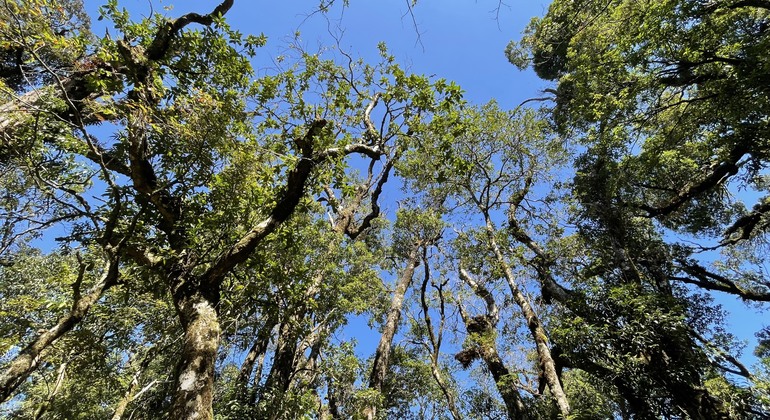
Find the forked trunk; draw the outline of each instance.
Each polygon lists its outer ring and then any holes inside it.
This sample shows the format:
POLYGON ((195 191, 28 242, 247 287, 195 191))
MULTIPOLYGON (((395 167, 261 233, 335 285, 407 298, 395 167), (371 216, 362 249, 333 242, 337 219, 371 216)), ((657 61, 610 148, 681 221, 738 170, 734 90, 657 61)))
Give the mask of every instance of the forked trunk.
POLYGON ((470 340, 471 346, 454 356, 466 369, 477 358, 481 358, 487 367, 506 406, 508 419, 525 420, 530 418, 512 375, 499 354, 495 340, 497 323, 499 322, 499 311, 492 293, 485 287, 475 280, 471 276, 465 269, 460 267, 460 277, 473 289, 474 293, 485 301, 487 309, 486 315, 470 317, 461 305, 459 309, 469 337, 475 337, 470 340))

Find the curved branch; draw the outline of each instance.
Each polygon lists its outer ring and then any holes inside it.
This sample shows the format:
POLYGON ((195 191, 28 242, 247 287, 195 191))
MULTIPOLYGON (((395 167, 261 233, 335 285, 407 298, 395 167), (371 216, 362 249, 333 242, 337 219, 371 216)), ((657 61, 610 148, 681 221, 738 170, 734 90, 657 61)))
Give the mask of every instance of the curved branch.
POLYGON ((365 215, 361 223, 358 227, 352 227, 348 226, 346 229, 346 233, 350 238, 354 240, 362 233, 371 227, 372 221, 377 218, 380 214, 379 198, 382 192, 384 186, 388 180, 390 172, 397 157, 393 157, 395 158, 388 160, 383 169, 382 174, 371 196, 371 211, 365 215))
POLYGON ((509 218, 509 224, 508 228, 515 239, 533 252, 536 256, 530 263, 536 270, 542 287, 544 300, 548 301, 552 298, 561 303, 566 305, 575 298, 575 292, 564 287, 555 280, 551 272, 551 267, 554 263, 554 258, 537 244, 520 226, 518 222, 512 214, 509 218))
POLYGON ((183 28, 190 24, 195 23, 208 26, 213 23, 215 18, 220 17, 227 13, 234 3, 234 0, 226 0, 221 3, 210 13, 206 15, 201 15, 197 13, 188 13, 172 21, 168 21, 162 26, 158 30, 152 42, 146 51, 146 56, 149 60, 156 61, 164 58, 168 51, 172 40, 176 37, 183 28))
POLYGON ((203 277, 212 284, 220 282, 230 270, 247 259, 265 237, 271 233, 282 223, 290 217, 305 192, 305 185, 314 167, 332 155, 328 152, 320 154, 320 159, 313 159, 312 152, 313 138, 320 136, 324 127, 328 124, 326 120, 321 119, 311 123, 304 137, 301 141, 303 150, 301 158, 294 168, 289 172, 286 184, 275 205, 267 217, 227 250, 222 253, 203 277))
POLYGON ((704 177, 700 178, 688 183, 672 198, 662 205, 656 206, 651 206, 644 204, 637 206, 648 213, 646 217, 654 218, 668 215, 677 210, 689 200, 717 186, 725 183, 728 178, 737 174, 739 169, 738 161, 746 154, 750 152, 746 146, 738 144, 731 152, 726 162, 714 163, 709 169, 709 173, 704 177))
MULTIPOLYGON (((734 244, 742 240, 750 239, 752 233, 762 221, 762 220, 770 210, 770 198, 765 198, 763 202, 754 206, 752 212, 739 218, 730 227, 726 229, 723 235, 726 239, 721 244, 734 244), (739 236, 733 237, 735 233, 739 233, 739 236)), ((767 226, 768 222, 766 220, 765 223, 760 226, 760 229, 767 226)))
POLYGON ((715 366, 727 372, 742 376, 748 379, 754 380, 754 377, 745 365, 739 361, 734 356, 715 344, 711 342, 696 331, 690 327, 690 333, 708 349, 714 352, 719 358, 723 359, 733 365, 735 369, 723 366, 716 361, 711 361, 715 366))
POLYGON ((496 325, 499 319, 499 311, 494 298, 490 291, 480 284, 461 266, 459 270, 460 278, 469 285, 476 295, 480 297, 485 301, 487 308, 487 315, 493 325, 496 325))
POLYGON ((86 315, 93 304, 97 302, 107 290, 118 283, 119 272, 117 259, 112 259, 108 263, 102 276, 86 295, 80 295, 80 285, 84 276, 86 267, 82 264, 76 280, 73 284, 74 301, 70 311, 60 319, 54 326, 40 334, 15 357, 0 374, 0 402, 5 402, 39 365, 43 354, 53 343, 79 323, 86 315))
POLYGON ((688 263, 684 261, 679 261, 680 266, 678 268, 683 271, 691 277, 684 277, 680 276, 672 277, 672 280, 679 281, 683 283, 692 284, 707 290, 720 291, 738 296, 745 300, 764 302, 770 302, 770 292, 759 292, 742 287, 727 277, 711 272, 696 264, 688 263))

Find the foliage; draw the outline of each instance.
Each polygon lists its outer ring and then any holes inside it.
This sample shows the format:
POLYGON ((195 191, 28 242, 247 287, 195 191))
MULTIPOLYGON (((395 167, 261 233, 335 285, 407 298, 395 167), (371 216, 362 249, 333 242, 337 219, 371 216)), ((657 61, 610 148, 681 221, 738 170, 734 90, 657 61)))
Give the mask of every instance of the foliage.
POLYGON ((599 377, 614 380, 620 394, 636 409, 645 405, 656 417, 683 410, 689 417, 740 417, 755 410, 738 402, 753 392, 735 384, 725 372, 738 372, 754 386, 760 386, 735 358, 723 365, 712 363, 731 350, 715 350, 709 341, 720 342, 719 332, 708 338, 714 324, 701 322, 705 313, 718 313, 709 302, 696 297, 694 288, 731 293, 747 300, 767 301, 767 284, 753 267, 761 267, 766 259, 759 255, 767 228, 763 170, 767 164, 767 141, 764 126, 768 111, 764 84, 757 81, 767 75, 766 56, 768 7, 760 2, 620 1, 553 1, 546 16, 533 19, 521 43, 512 43, 507 50, 511 63, 521 66, 531 65, 540 77, 554 82, 552 116, 553 127, 581 143, 586 148, 575 161, 576 173, 573 189, 578 204, 574 217, 586 253, 571 271, 580 280, 581 302, 568 305, 577 316, 559 328, 573 364, 599 377), (689 406, 693 394, 677 396, 668 383, 689 383, 706 392, 700 403, 689 406), (663 348, 666 358, 648 364, 645 354, 663 348), (721 250, 726 263, 714 262, 713 250, 721 250), (750 211, 742 201, 756 201, 750 211), (588 344, 600 336, 595 347, 588 344))
MULTIPOLYGON (((768 123, 768 7, 763 1, 554 1, 545 16, 533 20, 523 39, 506 49, 510 61, 553 83, 551 107, 506 109, 494 101, 468 105, 454 82, 407 72, 382 43, 377 61, 366 63, 335 47, 309 51, 297 37, 264 69, 265 36, 245 34, 227 22, 233 0, 223 0, 212 10, 170 18, 158 12, 138 18, 113 0, 97 10, 108 31, 95 37, 81 1, 6 1, 0 8, 0 234, 0 395, 7 418, 455 418, 759 418, 768 411, 768 332, 759 332, 758 366, 750 370, 737 359, 738 340, 725 329, 723 310, 712 292, 727 292, 759 305, 769 300, 766 263, 768 123), (358 336, 365 325, 383 335, 374 355, 358 336)), ((317 10, 327 14, 334 2, 321 1, 317 10)))

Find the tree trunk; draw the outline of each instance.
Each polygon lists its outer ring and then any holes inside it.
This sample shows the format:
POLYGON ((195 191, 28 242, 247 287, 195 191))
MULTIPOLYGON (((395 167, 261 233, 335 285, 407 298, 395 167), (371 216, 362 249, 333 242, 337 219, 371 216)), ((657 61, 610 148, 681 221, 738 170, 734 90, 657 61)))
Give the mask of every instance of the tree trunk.
POLYGON ((495 339, 496 335, 496 327, 499 320, 499 312, 493 295, 482 285, 474 280, 466 270, 461 267, 459 276, 473 289, 474 293, 485 301, 487 308, 487 312, 485 316, 470 317, 460 305, 460 313, 465 325, 469 337, 479 337, 471 341, 472 347, 454 356, 466 369, 476 357, 480 357, 483 361, 492 375, 498 390, 506 406, 509 419, 525 420, 530 418, 508 368, 504 364, 497 349, 495 339))
MULTIPOLYGON (((294 313, 289 314, 279 327, 272 367, 266 381, 264 389, 271 400, 267 404, 269 414, 277 416, 285 394, 290 388, 295 374, 299 369, 299 357, 305 350, 302 346, 302 341, 305 337, 305 330, 303 324, 308 314, 309 308, 303 304, 294 309, 294 313)), ((314 276, 313 281, 304 294, 306 300, 314 299, 320 291, 324 278, 323 274, 319 272, 314 276)))
POLYGON ((98 301, 105 291, 116 284, 118 276, 117 262, 110 262, 101 278, 86 295, 80 296, 79 288, 84 274, 84 267, 82 267, 79 277, 74 286, 75 290, 75 299, 69 313, 58 320, 57 324, 37 337, 13 359, 0 375, 0 402, 5 402, 39 365, 42 355, 53 343, 79 323, 87 314, 93 304, 98 301))
POLYGON ((281 394, 288 390, 291 378, 296 366, 296 358, 297 342, 299 334, 296 330, 299 319, 293 316, 279 326, 279 333, 276 342, 276 348, 273 360, 273 364, 266 383, 266 389, 274 391, 281 394))
POLYGON ((297 364, 297 373, 294 380, 290 383, 290 390, 296 390, 300 392, 305 389, 312 390, 314 393, 318 391, 316 385, 319 374, 318 363, 323 345, 326 343, 329 335, 330 325, 322 320, 313 327, 311 334, 300 343, 298 353, 300 359, 297 364))
POLYGON ((266 408, 264 412, 272 419, 281 418, 281 409, 285 396, 297 367, 297 342, 300 336, 300 324, 304 316, 304 308, 300 314, 290 315, 287 320, 281 323, 278 329, 278 334, 275 341, 276 345, 271 368, 261 392, 257 406, 263 404, 266 408))
MULTIPOLYGON (((241 403, 247 405, 252 404, 251 396, 254 392, 249 392, 249 383, 255 366, 260 359, 263 358, 269 343, 275 323, 274 319, 268 318, 263 326, 260 330, 241 367, 236 386, 237 392, 237 396, 241 403)), ((254 383, 258 383, 261 370, 256 374, 254 383)))
POLYGON ((527 322, 528 327, 535 342, 541 371, 552 394, 558 405, 563 417, 568 418, 570 407, 566 395, 563 390, 551 352, 547 342, 547 336, 538 318, 527 299, 514 282, 510 268, 506 266, 505 270, 514 300, 520 308, 527 322))
POLYGON ((218 293, 207 297, 203 296, 198 290, 188 295, 175 298, 175 303, 184 332, 184 342, 182 348, 181 359, 178 366, 175 389, 169 418, 177 419, 191 419, 209 420, 213 419, 213 403, 215 367, 220 335, 220 328, 216 306, 218 298, 218 293))
POLYGON ((481 349, 480 354, 486 365, 492 375, 498 390, 506 406, 509 419, 529 419, 526 410, 520 395, 516 388, 509 370, 503 363, 495 345, 492 344, 481 349))
POLYGON ((431 373, 433 377, 447 401, 447 407, 454 420, 461 420, 463 419, 457 407, 457 404, 453 395, 450 391, 444 380, 443 375, 440 370, 438 365, 438 361, 435 357, 431 357, 431 373))
POLYGON ((541 371, 564 419, 569 417, 570 409, 568 400, 563 390, 553 357, 548 346, 546 333, 536 314, 525 295, 521 291, 517 284, 512 270, 501 251, 494 237, 495 231, 489 216, 485 214, 487 235, 489 240, 489 245, 496 258, 499 265, 503 270, 514 300, 517 304, 526 320, 527 324, 536 346, 541 371))
MULTIPOLYGON (((382 388, 389 365, 389 360, 393 339, 397 331, 401 315, 405 295, 408 288, 412 281, 415 269, 419 264, 420 253, 419 252, 419 246, 415 246, 408 257, 406 266, 398 280, 387 316, 386 320, 378 346, 376 350, 369 380, 369 388, 380 392, 382 388)), ((368 420, 376 417, 376 406, 370 406, 363 411, 368 420)))

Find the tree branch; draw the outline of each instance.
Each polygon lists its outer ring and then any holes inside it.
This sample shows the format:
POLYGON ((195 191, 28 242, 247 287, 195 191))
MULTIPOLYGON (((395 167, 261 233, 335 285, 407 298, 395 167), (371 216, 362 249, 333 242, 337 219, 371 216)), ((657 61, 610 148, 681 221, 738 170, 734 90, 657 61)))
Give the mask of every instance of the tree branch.
MULTIPOLYGON (((730 227, 726 229, 723 235, 725 239, 722 243, 723 245, 734 244, 742 240, 750 239, 752 231, 762 222, 762 220, 770 210, 770 198, 766 197, 762 202, 755 205, 752 212, 739 218, 730 227), (736 237, 733 237, 735 232, 740 234, 736 237)), ((768 223, 766 220, 765 223, 760 226, 760 228, 766 227, 768 223)))
POLYGON ((770 302, 770 293, 766 292, 762 293, 741 287, 733 281, 724 276, 711 272, 696 264, 688 263, 685 261, 679 261, 679 269, 693 277, 686 277, 678 276, 670 278, 673 280, 695 285, 707 290, 718 291, 736 295, 746 300, 765 302, 770 302))
POLYGON ((499 312, 494 297, 488 289, 481 285, 469 274, 465 268, 461 267, 459 269, 460 278, 469 285, 476 295, 480 297, 485 301, 487 308, 487 315, 490 319, 492 325, 498 324, 499 316, 499 312))
POLYGON ((216 17, 220 17, 226 14, 233 5, 234 0, 226 0, 221 3, 210 13, 206 15, 201 15, 197 13, 188 13, 172 21, 168 21, 162 26, 158 30, 152 42, 146 51, 146 56, 149 60, 156 61, 164 58, 168 51, 171 42, 183 28, 190 24, 195 23, 207 26, 211 25, 216 17))
POLYGON ((326 153, 319 161, 312 158, 312 146, 314 138, 320 136, 327 124, 326 120, 321 119, 311 123, 303 139, 303 153, 295 167, 289 172, 286 184, 277 202, 266 219, 255 226, 244 236, 232 246, 221 254, 204 276, 207 282, 214 283, 219 283, 230 270, 247 259, 265 237, 271 233, 282 223, 290 217, 305 192, 305 184, 316 164, 326 159, 330 154, 326 153))
POLYGON ((652 218, 669 215, 680 208, 688 200, 700 194, 726 182, 728 178, 738 173, 739 168, 738 162, 749 150, 744 144, 739 144, 734 147, 726 161, 712 164, 706 176, 688 183, 672 198, 662 205, 655 206, 651 206, 644 204, 637 206, 648 213, 646 216, 652 218))
POLYGON ((91 308, 109 288, 117 284, 119 276, 118 260, 110 256, 101 277, 85 296, 80 295, 79 284, 82 279, 82 270, 79 274, 79 278, 73 286, 75 293, 75 299, 71 308, 66 315, 60 318, 56 325, 44 331, 22 350, 13 359, 0 374, 0 402, 6 401, 15 391, 40 364, 43 354, 52 344, 76 325, 84 318, 91 308))
POLYGON ((356 229, 349 226, 346 229, 346 233, 350 238, 354 240, 363 232, 370 228, 372 221, 378 217, 380 213, 379 198, 382 192, 384 186, 389 178, 389 174, 397 157, 392 158, 394 159, 389 159, 386 163, 381 176, 371 196, 371 211, 365 215, 361 223, 356 229))

